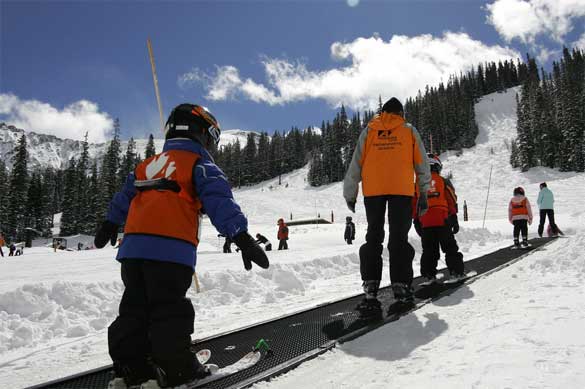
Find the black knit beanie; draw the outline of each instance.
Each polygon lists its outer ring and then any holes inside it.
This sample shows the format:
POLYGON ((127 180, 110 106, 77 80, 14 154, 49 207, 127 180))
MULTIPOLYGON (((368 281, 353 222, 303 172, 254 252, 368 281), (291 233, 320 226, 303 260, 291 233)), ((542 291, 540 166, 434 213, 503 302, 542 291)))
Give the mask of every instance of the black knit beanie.
POLYGON ((397 98, 393 97, 390 99, 383 105, 382 110, 383 112, 392 113, 397 113, 395 114, 403 113, 403 106, 397 98))

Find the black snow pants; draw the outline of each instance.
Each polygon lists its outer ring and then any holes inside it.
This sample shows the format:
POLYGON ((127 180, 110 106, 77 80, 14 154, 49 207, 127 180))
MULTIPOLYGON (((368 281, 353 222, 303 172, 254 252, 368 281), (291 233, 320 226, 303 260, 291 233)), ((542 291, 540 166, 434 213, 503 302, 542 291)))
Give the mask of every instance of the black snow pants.
POLYGON ((513 231, 514 241, 518 241, 520 233, 522 234, 523 240, 527 240, 528 232, 528 221, 524 219, 522 220, 515 220, 513 221, 514 229, 513 231))
POLYGON ((278 250, 287 250, 288 248, 287 240, 285 239, 281 239, 283 240, 279 240, 279 245, 278 250))
POLYGON ((384 196, 373 196, 364 198, 365 207, 368 226, 367 225, 366 243, 361 246, 359 251, 360 257, 360 269, 362 280, 381 280, 382 272, 382 256, 384 237, 384 228, 386 217, 386 206, 388 205, 389 238, 388 242, 390 278, 392 284, 401 283, 411 286, 413 278, 412 261, 414 257, 415 251, 408 241, 408 233, 412 224, 412 196, 386 195, 384 196))
POLYGON ((555 222, 554 211, 553 209, 541 209, 540 212, 540 217, 538 229, 538 233, 541 238, 543 234, 545 221, 547 216, 548 216, 550 226, 553 233, 556 234, 558 233, 558 228, 555 222))
POLYGON ((108 329, 108 338, 109 352, 115 366, 124 366, 137 371, 146 369, 148 356, 170 376, 174 374, 182 375, 191 373, 194 357, 190 350, 191 338, 194 328, 194 310, 190 300, 186 297, 186 293, 192 282, 193 269, 185 265, 151 260, 133 259, 122 260, 121 274, 125 289, 120 303, 118 316, 108 329))
POLYGON ((460 252, 456 241, 450 227, 446 226, 440 227, 430 227, 422 229, 422 248, 423 250, 420 263, 421 275, 425 277, 434 277, 437 273, 437 267, 440 256, 440 248, 445 254, 445 258, 447 266, 451 274, 464 274, 464 269, 463 256, 460 252))

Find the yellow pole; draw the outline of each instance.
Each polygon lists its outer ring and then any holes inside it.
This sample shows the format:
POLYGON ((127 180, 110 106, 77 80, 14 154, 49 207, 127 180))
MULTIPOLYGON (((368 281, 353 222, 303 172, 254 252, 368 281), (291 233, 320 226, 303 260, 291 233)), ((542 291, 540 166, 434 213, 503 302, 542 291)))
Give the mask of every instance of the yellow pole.
POLYGON ((195 285, 196 292, 199 293, 200 293, 200 286, 196 272, 194 272, 193 277, 195 285))
POLYGON ((155 91, 158 107, 160 117, 161 131, 164 127, 164 123, 162 106, 159 93, 158 82, 155 65, 153 52, 151 43, 150 39, 147 39, 147 44, 151 66, 152 72, 155 91))

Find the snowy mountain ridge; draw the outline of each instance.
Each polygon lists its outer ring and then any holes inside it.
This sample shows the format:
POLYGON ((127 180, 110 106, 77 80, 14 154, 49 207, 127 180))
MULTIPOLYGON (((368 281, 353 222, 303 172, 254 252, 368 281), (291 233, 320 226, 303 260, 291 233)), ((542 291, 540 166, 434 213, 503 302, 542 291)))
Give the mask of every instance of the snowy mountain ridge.
MULTIPOLYGON (((0 158, 10 170, 12 166, 12 158, 15 147, 24 133, 27 139, 27 150, 29 154, 29 169, 44 168, 65 169, 70 158, 78 158, 83 148, 83 141, 68 139, 63 139, 53 135, 41 134, 17 128, 6 123, 0 122, 0 158)), ((228 144, 235 143, 238 139, 243 147, 246 143, 247 135, 251 132, 259 135, 259 132, 237 129, 223 131, 221 136, 220 147, 228 144)), ((99 158, 104 154, 108 143, 89 143, 89 149, 90 159, 99 158)), ((137 151, 143 158, 148 139, 135 139, 137 151)), ((156 151, 162 150, 164 139, 154 139, 156 151)), ((123 153, 127 147, 127 141, 122 141, 121 148, 123 153)))

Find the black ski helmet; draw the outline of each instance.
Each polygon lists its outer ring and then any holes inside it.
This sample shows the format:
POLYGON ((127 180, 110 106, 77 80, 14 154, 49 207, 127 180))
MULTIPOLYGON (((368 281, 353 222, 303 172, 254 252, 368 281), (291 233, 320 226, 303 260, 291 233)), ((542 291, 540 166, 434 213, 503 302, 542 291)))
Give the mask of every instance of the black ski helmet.
POLYGON ((438 156, 432 153, 428 153, 427 156, 430 167, 430 170, 436 172, 440 174, 440 173, 442 169, 442 164, 438 156))
POLYGON ((216 119, 206 107, 188 103, 184 103, 177 106, 173 109, 168 118, 165 127, 165 139, 180 138, 186 138, 191 139, 199 143, 209 149, 213 144, 218 145, 221 132, 219 124, 216 119))
POLYGON ((346 222, 348 222, 352 221, 352 217, 351 216, 347 216, 346 218, 346 222))

